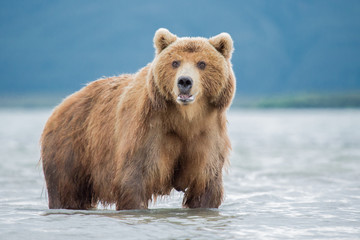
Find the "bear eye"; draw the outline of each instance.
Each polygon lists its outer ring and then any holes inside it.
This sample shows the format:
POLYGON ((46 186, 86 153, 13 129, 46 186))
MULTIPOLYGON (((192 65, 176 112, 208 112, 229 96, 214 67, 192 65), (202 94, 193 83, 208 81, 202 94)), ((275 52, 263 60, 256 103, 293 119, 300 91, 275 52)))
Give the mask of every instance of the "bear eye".
POLYGON ((180 61, 173 61, 172 64, 173 69, 174 68, 178 68, 180 65, 180 61))
POLYGON ((204 70, 206 66, 206 63, 203 61, 199 61, 197 64, 198 68, 202 70, 204 70))

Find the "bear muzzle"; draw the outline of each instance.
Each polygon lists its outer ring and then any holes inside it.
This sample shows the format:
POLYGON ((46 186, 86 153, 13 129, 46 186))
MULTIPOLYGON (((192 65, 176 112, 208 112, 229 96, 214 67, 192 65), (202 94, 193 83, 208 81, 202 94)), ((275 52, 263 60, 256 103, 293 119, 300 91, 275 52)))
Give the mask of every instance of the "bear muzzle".
POLYGON ((177 81, 177 85, 179 90, 179 94, 177 98, 177 102, 181 104, 187 105, 195 100, 195 97, 192 95, 190 93, 191 90, 193 85, 193 81, 191 77, 187 76, 180 76, 177 81))

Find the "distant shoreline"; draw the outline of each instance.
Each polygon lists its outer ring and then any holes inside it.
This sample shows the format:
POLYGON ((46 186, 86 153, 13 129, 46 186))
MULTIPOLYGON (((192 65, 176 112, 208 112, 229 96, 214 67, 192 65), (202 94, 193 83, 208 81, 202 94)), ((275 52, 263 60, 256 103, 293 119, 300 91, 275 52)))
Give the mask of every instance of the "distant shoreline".
MULTIPOLYGON (((233 101, 232 108, 249 108, 260 109, 283 108, 360 108, 360 91, 356 91, 352 92, 330 93, 313 93, 285 95, 263 96, 249 96, 238 94, 233 101)), ((59 104, 63 99, 69 95, 69 93, 27 93, 23 94, 18 93, 14 94, 0 94, 0 108, 52 108, 59 104)))
POLYGON ((254 108, 360 108, 360 91, 355 91, 353 92, 324 93, 303 93, 293 94, 270 96, 261 96, 255 97, 243 96, 239 95, 235 98, 233 103, 233 107, 254 108))
POLYGON ((65 98, 70 94, 60 93, 23 93, 25 94, 17 93, 13 93, 11 94, 0 94, 0 108, 50 108, 54 107, 60 103, 65 98))

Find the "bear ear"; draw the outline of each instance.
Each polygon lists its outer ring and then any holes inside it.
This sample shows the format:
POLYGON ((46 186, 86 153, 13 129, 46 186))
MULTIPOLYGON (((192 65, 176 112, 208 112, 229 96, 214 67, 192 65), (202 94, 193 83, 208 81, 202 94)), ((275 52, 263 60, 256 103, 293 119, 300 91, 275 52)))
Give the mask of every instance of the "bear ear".
POLYGON ((233 41, 231 37, 228 33, 222 33, 220 34, 215 36, 209 39, 209 43, 219 52, 227 59, 230 59, 233 51, 233 41))
POLYGON ((154 45, 156 50, 156 54, 158 54, 172 43, 177 40, 177 36, 171 33, 171 32, 164 28, 161 28, 157 30, 154 37, 154 45))

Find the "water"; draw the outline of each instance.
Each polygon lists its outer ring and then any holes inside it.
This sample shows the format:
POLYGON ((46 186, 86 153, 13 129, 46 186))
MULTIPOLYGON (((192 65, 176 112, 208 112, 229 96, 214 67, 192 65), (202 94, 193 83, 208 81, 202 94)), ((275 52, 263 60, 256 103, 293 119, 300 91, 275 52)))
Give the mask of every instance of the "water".
POLYGON ((148 210, 136 211, 116 211, 112 208, 90 211, 48 210, 43 174, 38 164, 39 156, 39 137, 50 110, 0 110, 0 239, 194 239, 360 239, 360 110, 238 110, 229 112, 229 130, 233 146, 230 168, 224 179, 226 194, 225 201, 219 209, 181 209, 182 194, 174 192, 171 196, 160 200, 148 210))

